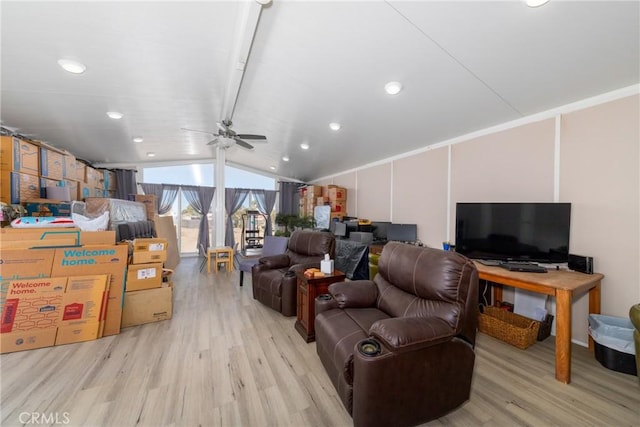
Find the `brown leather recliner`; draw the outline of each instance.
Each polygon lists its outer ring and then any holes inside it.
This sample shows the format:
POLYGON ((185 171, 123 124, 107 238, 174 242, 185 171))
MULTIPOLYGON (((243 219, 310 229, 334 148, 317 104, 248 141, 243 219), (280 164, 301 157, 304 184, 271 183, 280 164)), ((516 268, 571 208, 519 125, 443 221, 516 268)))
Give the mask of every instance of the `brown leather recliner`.
POLYGON ((318 355, 356 426, 399 426, 419 424, 443 416, 469 399, 475 356, 474 350, 478 315, 478 274, 475 265, 468 259, 457 253, 390 242, 384 248, 379 261, 378 272, 373 281, 357 281, 336 283, 329 286, 329 293, 315 299, 315 330, 318 355))
POLYGON ((332 260, 335 256, 335 238, 332 233, 300 230, 295 232, 290 236, 286 252, 282 254, 261 258, 258 263, 252 267, 253 297, 259 301, 286 316, 293 316, 297 314, 297 281, 295 272, 314 267, 318 269, 325 254, 329 254, 332 260))

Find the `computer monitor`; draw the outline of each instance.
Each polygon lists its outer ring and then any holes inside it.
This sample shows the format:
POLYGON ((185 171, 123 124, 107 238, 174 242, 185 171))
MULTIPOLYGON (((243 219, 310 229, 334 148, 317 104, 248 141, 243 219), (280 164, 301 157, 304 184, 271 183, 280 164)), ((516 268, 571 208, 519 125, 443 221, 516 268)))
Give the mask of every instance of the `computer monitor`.
POLYGON ((343 238, 347 236, 347 227, 345 223, 339 222, 333 222, 332 225, 333 230, 333 234, 337 237, 343 238))
POLYGON ((390 222, 381 222, 377 221, 371 223, 372 227, 373 237, 374 241, 387 241, 387 232, 390 222))
POLYGON ((392 241, 413 242, 417 241, 417 224, 393 224, 393 223, 388 226, 387 233, 387 240, 392 241))

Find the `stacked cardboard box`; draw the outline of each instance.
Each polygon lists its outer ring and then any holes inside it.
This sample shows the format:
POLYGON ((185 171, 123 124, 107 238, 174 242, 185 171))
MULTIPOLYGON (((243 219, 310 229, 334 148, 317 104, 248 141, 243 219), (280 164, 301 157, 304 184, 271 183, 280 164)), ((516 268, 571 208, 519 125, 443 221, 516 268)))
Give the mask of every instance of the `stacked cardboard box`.
POLYGON ((52 198, 47 193, 47 188, 56 187, 69 187, 69 194, 64 201, 82 200, 87 197, 115 197, 116 182, 115 173, 109 170, 97 170, 79 161, 71 154, 65 151, 57 149, 39 141, 28 141, 14 136, 0 136, 0 180, 1 184, 0 201, 10 204, 19 204, 29 200, 41 198, 52 198))
POLYGON ((120 333, 124 281, 127 262, 127 247, 115 245, 115 235, 114 231, 96 232, 85 232, 75 229, 20 229, 2 228, 0 232, 0 257, 3 261, 0 273, 1 353, 83 341, 120 333))
POLYGON ((345 188, 332 185, 327 186, 327 196, 329 203, 331 206, 331 221, 335 218, 342 220, 347 213, 346 211, 347 197, 347 191, 345 188))
POLYGON ((40 197, 39 166, 39 151, 37 146, 31 143, 27 142, 15 137, 5 136, 0 136, 0 179, 1 183, 0 194, 0 201, 9 204, 18 204, 28 199, 40 197))
POLYGON ((147 218, 148 220, 152 220, 157 222, 158 217, 158 213, 156 207, 156 195, 149 195, 135 194, 135 201, 138 202, 143 203, 145 206, 147 218))
POLYGON ((314 209, 317 205, 318 198, 323 196, 323 187, 314 185, 308 185, 301 188, 299 193, 300 197, 300 201, 299 212, 302 217, 314 215, 314 209))
POLYGON ((172 282, 163 280, 163 264, 167 259, 167 240, 158 238, 135 239, 133 246, 133 252, 127 275, 126 290, 124 298, 124 304, 122 320, 122 328, 152 322, 170 319, 172 315, 172 282))

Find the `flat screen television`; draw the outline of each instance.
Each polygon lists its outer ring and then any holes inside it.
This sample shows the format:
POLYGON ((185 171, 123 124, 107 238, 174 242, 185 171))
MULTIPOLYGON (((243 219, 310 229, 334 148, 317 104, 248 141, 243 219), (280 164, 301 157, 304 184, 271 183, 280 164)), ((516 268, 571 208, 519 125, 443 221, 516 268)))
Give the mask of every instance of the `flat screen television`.
POLYGON ((563 263, 568 261, 570 229, 571 203, 456 203, 456 251, 470 258, 479 259, 509 261, 527 261, 547 263, 563 263))

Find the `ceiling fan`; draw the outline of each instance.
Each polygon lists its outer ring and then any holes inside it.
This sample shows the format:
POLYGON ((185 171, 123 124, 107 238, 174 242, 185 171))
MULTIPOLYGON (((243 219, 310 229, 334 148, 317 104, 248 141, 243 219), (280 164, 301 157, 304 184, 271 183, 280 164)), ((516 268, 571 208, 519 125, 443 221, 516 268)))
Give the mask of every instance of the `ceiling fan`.
POLYGON ((218 144, 223 148, 228 148, 236 144, 248 150, 253 150, 254 146, 246 141, 244 140, 249 140, 255 143, 267 143, 267 136, 250 134, 239 134, 231 129, 232 121, 227 119, 217 123, 218 129, 217 133, 213 132, 187 128, 180 128, 183 130, 209 134, 214 136, 214 139, 208 142, 207 145, 214 145, 218 144))

